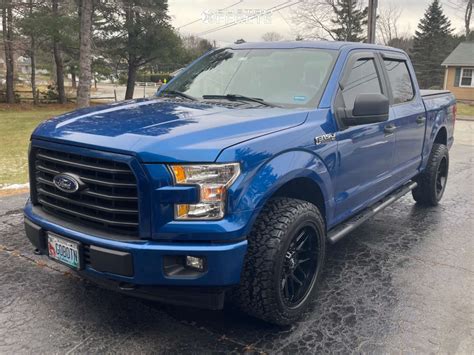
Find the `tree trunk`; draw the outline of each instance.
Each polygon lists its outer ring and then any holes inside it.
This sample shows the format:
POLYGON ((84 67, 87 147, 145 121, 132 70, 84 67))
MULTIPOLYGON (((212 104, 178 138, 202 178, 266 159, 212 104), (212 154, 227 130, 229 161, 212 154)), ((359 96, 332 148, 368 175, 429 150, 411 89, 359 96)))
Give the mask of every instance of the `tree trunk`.
POLYGON ((76 89, 77 87, 76 73, 75 72, 73 67, 70 73, 71 75, 71 84, 73 89, 76 89))
POLYGON ((31 82, 33 101, 34 105, 37 105, 38 103, 37 91, 36 86, 36 62, 35 41, 35 37, 33 34, 31 37, 30 60, 31 58, 31 82))
POLYGON ((127 37, 128 44, 127 46, 132 53, 128 52, 128 68, 127 85, 125 97, 125 100, 133 99, 134 90, 136 79, 138 67, 136 64, 136 58, 133 52, 135 41, 135 31, 133 31, 133 27, 134 21, 135 16, 133 8, 133 3, 129 2, 126 7, 125 16, 125 25, 127 29, 128 35, 128 39, 127 37))
MULTIPOLYGON (((38 104, 38 98, 36 86, 36 37, 34 31, 30 31, 30 52, 29 54, 31 62, 31 82, 32 92, 33 104, 36 105, 38 104)), ((29 0, 29 14, 31 18, 33 15, 33 0, 29 0)))
POLYGON ((473 2, 472 0, 468 0, 468 1, 465 12, 465 24, 466 40, 469 40, 470 30, 470 25, 473 7, 473 2))
MULTIPOLYGON (((55 62, 56 70, 56 80, 58 92, 58 100, 60 104, 65 104, 67 101, 65 92, 64 81, 64 69, 62 57, 60 49, 58 37, 59 36, 56 32, 53 39, 53 53, 55 62)), ((54 15, 56 22, 59 16, 58 0, 52 0, 52 6, 53 14, 54 15)))
POLYGON ((79 85, 77 91, 77 106, 80 108, 90 106, 90 87, 92 78, 91 67, 91 52, 92 30, 93 0, 81 0, 80 21, 81 21, 80 30, 80 50, 79 67, 80 71, 79 78, 79 85))
POLYGON ((36 39, 34 34, 32 33, 30 38, 31 38, 30 50, 31 68, 31 80, 32 94, 34 106, 38 104, 38 98, 36 84, 36 39))
POLYGON ((126 100, 131 99, 133 99, 135 83, 136 82, 137 68, 133 63, 129 63, 128 66, 128 72, 127 85, 125 97, 126 100))
POLYGON ((6 102, 11 104, 15 102, 14 91, 14 70, 13 47, 13 21, 12 6, 11 0, 6 0, 2 3, 4 4, 2 11, 2 23, 4 38, 5 57, 6 67, 6 102))

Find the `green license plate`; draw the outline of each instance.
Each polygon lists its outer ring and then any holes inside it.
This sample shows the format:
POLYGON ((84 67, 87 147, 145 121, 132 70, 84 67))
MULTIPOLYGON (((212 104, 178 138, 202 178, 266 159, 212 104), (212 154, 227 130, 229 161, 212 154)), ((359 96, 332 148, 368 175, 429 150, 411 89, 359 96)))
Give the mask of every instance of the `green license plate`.
POLYGON ((78 270, 81 268, 80 251, 80 243, 57 235, 52 233, 48 233, 48 249, 49 257, 62 263, 70 267, 78 270))

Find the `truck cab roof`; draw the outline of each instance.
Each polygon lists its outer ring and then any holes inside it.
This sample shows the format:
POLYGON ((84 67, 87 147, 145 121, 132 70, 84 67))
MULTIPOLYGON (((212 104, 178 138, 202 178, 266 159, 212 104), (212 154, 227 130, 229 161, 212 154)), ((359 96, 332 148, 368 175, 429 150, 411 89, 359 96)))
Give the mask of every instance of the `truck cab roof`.
POLYGON ((395 52, 405 53, 403 50, 392 47, 380 45, 355 42, 322 41, 279 41, 275 42, 248 42, 240 44, 235 44, 228 46, 228 48, 235 49, 282 49, 305 48, 336 50, 346 49, 350 50, 355 49, 382 50, 397 51, 395 52))

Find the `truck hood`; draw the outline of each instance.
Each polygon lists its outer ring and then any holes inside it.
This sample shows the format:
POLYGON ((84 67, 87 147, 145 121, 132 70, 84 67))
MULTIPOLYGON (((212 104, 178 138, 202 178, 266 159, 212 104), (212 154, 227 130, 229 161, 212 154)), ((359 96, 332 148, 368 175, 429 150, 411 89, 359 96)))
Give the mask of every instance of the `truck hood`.
POLYGON ((166 99, 167 98, 155 98, 151 99, 134 100, 74 111, 43 122, 33 133, 32 138, 84 146, 96 149, 136 155, 143 162, 210 162, 215 160, 223 149, 241 142, 298 125, 304 122, 308 112, 301 110, 265 107, 256 108, 249 106, 232 107, 166 99))

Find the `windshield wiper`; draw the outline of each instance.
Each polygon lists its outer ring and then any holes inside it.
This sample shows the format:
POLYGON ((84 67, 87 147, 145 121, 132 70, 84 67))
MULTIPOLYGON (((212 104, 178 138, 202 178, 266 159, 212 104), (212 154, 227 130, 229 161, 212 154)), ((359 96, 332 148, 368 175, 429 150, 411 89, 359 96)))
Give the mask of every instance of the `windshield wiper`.
POLYGON ((188 99, 194 101, 198 101, 198 99, 192 96, 186 94, 180 91, 172 90, 165 90, 161 92, 160 95, 176 96, 188 99))
POLYGON ((260 98, 258 98, 250 97, 238 94, 228 94, 224 95, 202 95, 203 99, 226 99, 230 101, 244 101, 255 102, 265 106, 274 107, 278 107, 277 105, 267 102, 260 98))

